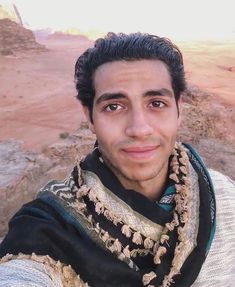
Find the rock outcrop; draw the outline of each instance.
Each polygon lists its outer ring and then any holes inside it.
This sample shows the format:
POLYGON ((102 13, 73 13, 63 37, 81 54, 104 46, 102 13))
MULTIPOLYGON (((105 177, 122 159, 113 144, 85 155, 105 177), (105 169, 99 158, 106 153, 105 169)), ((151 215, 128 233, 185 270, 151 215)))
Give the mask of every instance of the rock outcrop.
POLYGON ((76 159, 80 159, 83 155, 88 153, 92 149, 94 142, 94 135, 92 135, 86 127, 82 127, 78 131, 76 135, 70 136, 60 143, 57 143, 45 149, 43 153, 39 154, 28 151, 21 150, 21 142, 12 139, 5 142, 0 142, 0 196, 1 200, 0 209, 0 238, 4 236, 8 228, 8 221, 22 205, 22 204, 35 198, 38 191, 43 186, 51 179, 64 179, 74 166, 76 159))
POLYGON ((183 105, 182 124, 179 130, 178 140, 191 144, 199 153, 208 167, 220 171, 235 180, 235 168, 234 164, 235 160, 235 137, 234 128, 235 116, 234 109, 224 104, 221 104, 218 98, 215 102, 210 94, 195 87, 190 87, 183 98, 183 105))
POLYGON ((6 232, 8 221, 12 216, 20 207, 22 203, 28 201, 33 198, 39 187, 46 183, 41 177, 43 173, 46 177, 46 171, 53 167, 53 162, 44 157, 31 152, 26 152, 20 149, 21 141, 9 140, 8 141, 0 143, 0 196, 1 200, 0 209, 0 236, 6 232))
POLYGON ((35 37, 32 31, 23 27, 23 26, 7 18, 3 19, 0 19, 0 54, 5 55, 14 54, 14 52, 20 51, 24 51, 35 50, 42 51, 46 50, 44 46, 36 42, 35 37))

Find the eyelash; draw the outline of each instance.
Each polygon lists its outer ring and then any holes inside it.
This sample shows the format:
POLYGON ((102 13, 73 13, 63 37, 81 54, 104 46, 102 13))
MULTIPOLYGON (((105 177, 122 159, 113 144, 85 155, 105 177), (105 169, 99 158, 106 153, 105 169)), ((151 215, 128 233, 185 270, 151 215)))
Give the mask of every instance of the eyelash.
MULTIPOLYGON (((123 109, 123 107, 119 104, 114 103, 106 105, 103 109, 103 111, 112 112, 117 111, 121 109, 123 109), (110 109, 110 107, 113 107, 111 106, 116 106, 116 109, 110 109)), ((155 101, 151 101, 150 104, 151 106, 152 104, 152 108, 162 108, 167 105, 162 101, 160 100, 153 100, 155 101), (153 105, 153 103, 158 103, 158 105, 156 106, 153 105)))
POLYGON ((153 101, 149 104, 158 103, 160 105, 164 105, 162 106, 153 106, 153 108, 162 108, 167 105, 162 101, 158 100, 155 100, 153 101))
POLYGON ((111 112, 119 110, 120 109, 113 109, 115 110, 110 109, 111 106, 115 106, 120 107, 122 106, 119 104, 110 104, 106 105, 103 109, 104 111, 111 112))

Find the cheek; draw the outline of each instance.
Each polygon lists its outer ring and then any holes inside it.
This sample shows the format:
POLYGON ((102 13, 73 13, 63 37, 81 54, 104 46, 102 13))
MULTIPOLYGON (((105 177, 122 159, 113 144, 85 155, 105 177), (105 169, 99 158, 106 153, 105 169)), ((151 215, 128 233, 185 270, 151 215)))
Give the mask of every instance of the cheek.
POLYGON ((161 123, 158 124, 155 130, 167 141, 175 141, 176 135, 177 135, 178 127, 178 117, 172 117, 170 120, 168 116, 168 119, 162 120, 161 123))
POLYGON ((177 135, 178 129, 178 125, 176 121, 175 123, 168 127, 167 132, 167 134, 169 138, 169 139, 171 138, 174 142, 177 135))
POLYGON ((96 121, 96 124, 94 124, 94 132, 101 147, 101 144, 106 150, 108 146, 110 150, 114 144, 118 141, 118 138, 120 138, 120 135, 117 129, 117 124, 115 125, 107 121, 96 121))
POLYGON ((93 118, 94 120, 94 126, 93 124, 94 131, 97 136, 97 137, 104 138, 104 140, 114 139, 120 137, 120 136, 122 132, 122 124, 120 120, 118 120, 106 117, 98 116, 93 118))

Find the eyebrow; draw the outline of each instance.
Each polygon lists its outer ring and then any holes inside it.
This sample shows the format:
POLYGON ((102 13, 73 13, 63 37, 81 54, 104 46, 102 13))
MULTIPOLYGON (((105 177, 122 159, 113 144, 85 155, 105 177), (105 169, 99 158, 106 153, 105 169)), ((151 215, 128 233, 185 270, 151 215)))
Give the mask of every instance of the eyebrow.
POLYGON ((105 93, 103 94, 97 99, 95 104, 97 105, 101 103, 102 102, 110 100, 120 99, 127 98, 127 96, 125 94, 121 93, 117 92, 119 93, 105 93))
MULTIPOLYGON (((128 97, 123 93, 118 92, 116 93, 105 93, 100 96, 96 101, 95 104, 97 105, 101 103, 102 102, 110 100, 124 99, 128 97)), ((146 91, 143 96, 145 97, 156 96, 162 96, 173 97, 173 93, 168 89, 164 88, 161 89, 151 90, 146 91)))
POLYGON ((171 90, 164 88, 160 89, 154 90, 148 90, 145 94, 144 92, 144 97, 149 96, 162 96, 173 97, 174 95, 171 90))

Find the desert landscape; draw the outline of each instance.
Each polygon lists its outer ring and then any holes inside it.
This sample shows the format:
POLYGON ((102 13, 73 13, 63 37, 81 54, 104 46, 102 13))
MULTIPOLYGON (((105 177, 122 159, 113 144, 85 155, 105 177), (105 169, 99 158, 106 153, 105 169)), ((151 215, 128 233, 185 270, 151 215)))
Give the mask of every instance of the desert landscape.
MULTIPOLYGON (((2 141, 11 138, 22 140, 22 147, 26 149, 41 151, 43 147, 50 145, 60 139, 60 134, 71 134, 77 130, 84 119, 79 102, 75 98, 76 92, 73 80, 74 66, 76 60, 81 52, 94 44, 91 40, 80 36, 70 38, 60 35, 46 39, 42 39, 41 43, 45 49, 40 51, 22 51, 16 52, 12 55, 1 56, 0 61, 1 72, 0 77, 1 114, 0 119, 0 137, 2 141)), ((234 139, 233 121, 235 101, 235 40, 227 43, 205 42, 177 43, 183 52, 187 79, 190 91, 198 94, 198 101, 205 102, 211 101, 212 106, 208 107, 208 113, 213 113, 215 108, 227 108, 223 118, 221 122, 214 123, 223 136, 226 142, 234 139)))
MULTIPOLYGON (((93 41, 84 36, 69 36, 61 34, 46 37, 37 37, 37 45, 30 48, 26 46, 15 46, 15 49, 5 49, 0 52, 0 157, 1 163, 0 172, 0 195, 3 203, 0 208, 0 236, 6 232, 8 220, 23 203, 34 197, 39 188, 50 178, 63 178, 75 162, 75 159, 91 148, 94 140, 88 129, 79 102, 75 99, 76 93, 73 78, 75 60, 84 50, 93 45, 93 41)), ((183 96, 184 104, 183 121, 179 136, 180 140, 190 143, 199 151, 207 165, 224 173, 235 179, 235 124, 235 40, 224 42, 180 42, 176 43, 183 52, 188 86, 188 92, 183 96)))

